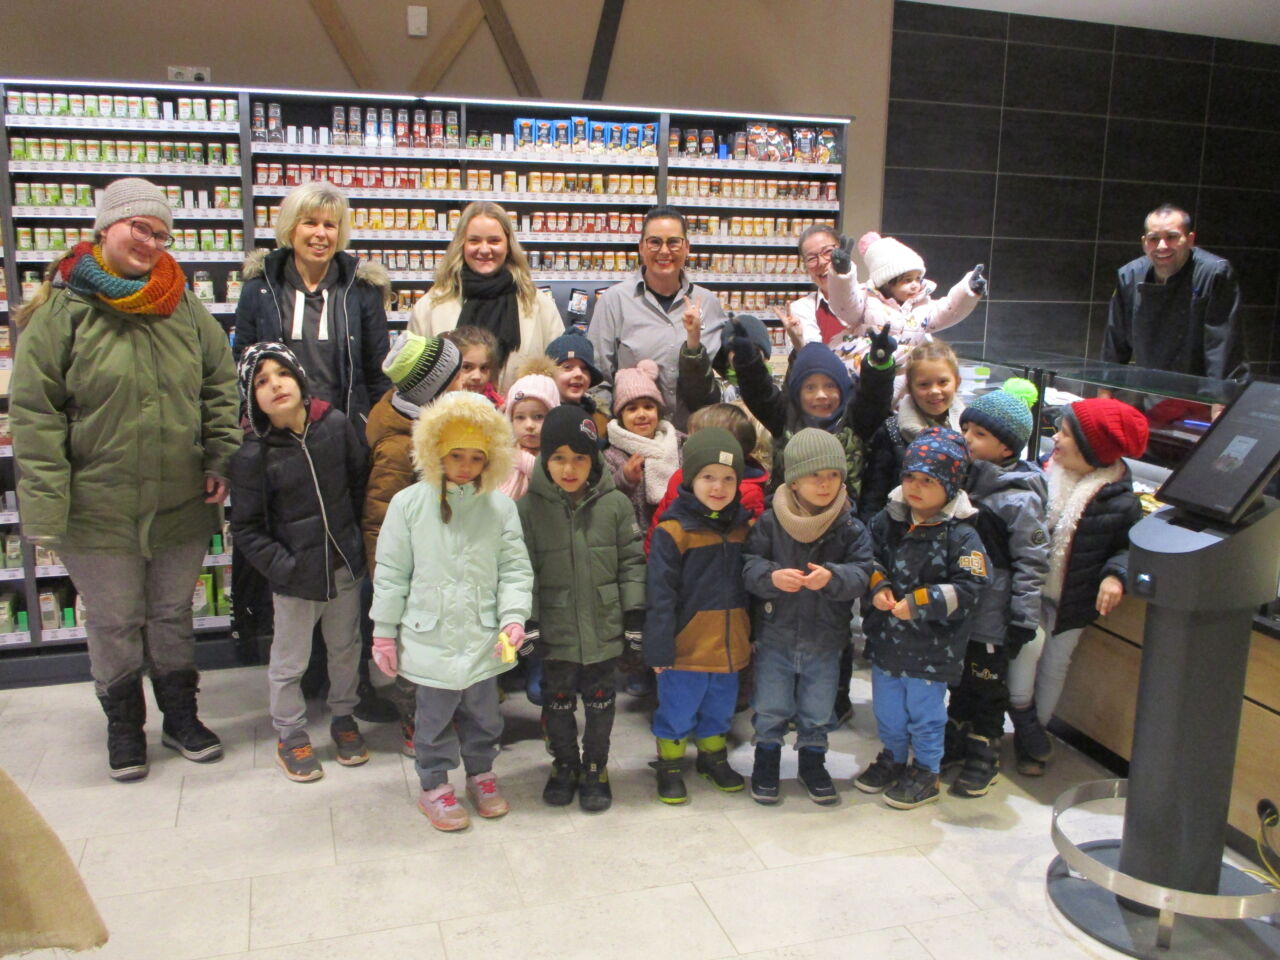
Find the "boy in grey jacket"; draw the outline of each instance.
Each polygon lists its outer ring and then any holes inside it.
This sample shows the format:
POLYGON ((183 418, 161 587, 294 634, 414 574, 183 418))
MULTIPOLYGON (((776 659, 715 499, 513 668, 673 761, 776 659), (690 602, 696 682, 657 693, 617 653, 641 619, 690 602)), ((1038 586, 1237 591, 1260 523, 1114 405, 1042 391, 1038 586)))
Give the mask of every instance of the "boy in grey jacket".
POLYGON ((1047 488, 1045 476, 1037 467, 1019 458, 1032 431, 1032 415, 1024 400, 1002 389, 977 397, 959 418, 971 461, 965 488, 979 512, 974 522, 988 554, 990 577, 972 617, 962 679, 951 687, 944 766, 964 763, 949 792, 960 797, 983 797, 998 778, 1000 741, 1009 700, 1007 677, 1010 661, 1033 637, 1040 618, 1041 589, 1049 566, 1049 538, 1045 523, 1047 488))
POLYGON ((851 508, 845 484, 847 462, 843 446, 833 433, 810 427, 795 434, 788 445, 785 482, 774 494, 771 507, 753 528, 746 545, 744 569, 747 590, 753 595, 756 675, 752 701, 756 748, 750 789, 755 800, 767 805, 778 802, 780 754, 790 720, 796 721, 800 780, 814 803, 831 804, 839 799, 825 765, 828 734, 832 728, 842 652, 848 645, 852 604, 866 592, 874 564, 871 538, 851 508))

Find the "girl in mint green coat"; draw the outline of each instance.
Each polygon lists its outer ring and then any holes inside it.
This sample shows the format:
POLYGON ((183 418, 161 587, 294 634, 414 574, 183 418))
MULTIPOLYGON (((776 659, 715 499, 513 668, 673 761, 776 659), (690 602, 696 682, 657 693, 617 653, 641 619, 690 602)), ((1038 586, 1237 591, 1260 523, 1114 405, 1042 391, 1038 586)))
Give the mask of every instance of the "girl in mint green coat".
POLYGON ((531 608, 533 575, 515 502, 497 490, 513 468, 514 440, 508 421, 481 395, 457 391, 425 407, 413 431, 413 453, 420 480, 393 496, 379 535, 371 617, 374 622, 374 660, 387 675, 398 674, 417 685, 415 728, 416 765, 423 790, 417 805, 437 829, 456 830, 468 827, 469 819, 448 782, 448 771, 463 763, 467 776, 467 794, 480 817, 498 817, 509 810, 492 771, 502 730, 496 677, 513 665, 502 657, 501 631, 513 647, 520 648, 531 608))

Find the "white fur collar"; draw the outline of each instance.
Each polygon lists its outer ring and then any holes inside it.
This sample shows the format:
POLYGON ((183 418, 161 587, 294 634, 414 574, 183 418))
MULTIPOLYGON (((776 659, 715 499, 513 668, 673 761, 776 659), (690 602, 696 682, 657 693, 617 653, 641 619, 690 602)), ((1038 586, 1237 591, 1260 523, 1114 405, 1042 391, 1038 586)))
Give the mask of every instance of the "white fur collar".
MULTIPOLYGON (((924 429, 934 426, 941 426, 925 416, 920 410, 909 393, 906 393, 897 405, 896 412, 898 428, 901 435, 910 444, 924 429)), ((959 418, 966 405, 957 394, 947 413, 945 426, 960 433, 959 418)))
POLYGON ((1085 510, 1102 488, 1124 478, 1126 467, 1122 460, 1082 475, 1065 471, 1055 462, 1051 462, 1048 469, 1049 498, 1047 520, 1051 535, 1050 568, 1041 595, 1055 602, 1060 598, 1071 547, 1080 518, 1085 510))

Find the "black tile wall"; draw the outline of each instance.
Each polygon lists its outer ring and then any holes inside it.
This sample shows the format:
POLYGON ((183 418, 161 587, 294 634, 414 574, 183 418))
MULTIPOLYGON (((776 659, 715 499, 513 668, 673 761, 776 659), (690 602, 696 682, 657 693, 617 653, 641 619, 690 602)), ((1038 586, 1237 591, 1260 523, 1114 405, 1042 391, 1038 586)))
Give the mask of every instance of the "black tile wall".
POLYGON ((1140 256, 1143 218, 1155 206, 1170 201, 1191 211, 1198 243, 1231 260, 1242 283, 1242 327, 1247 359, 1280 371, 1280 106, 1280 46, 1050 18, 974 10, 897 0, 895 14, 882 230, 919 250, 941 295, 977 262, 987 263, 992 292, 974 316, 952 330, 951 339, 985 339, 990 349, 1031 347, 1099 357, 1117 268, 1140 256))

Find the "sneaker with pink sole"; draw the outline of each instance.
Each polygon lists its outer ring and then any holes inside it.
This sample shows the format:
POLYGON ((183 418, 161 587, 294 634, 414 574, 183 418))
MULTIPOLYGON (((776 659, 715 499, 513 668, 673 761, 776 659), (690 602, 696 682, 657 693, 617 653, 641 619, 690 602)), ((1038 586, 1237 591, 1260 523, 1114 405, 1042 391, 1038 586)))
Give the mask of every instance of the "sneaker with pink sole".
POLYGON ((419 809, 428 819, 432 826, 439 830, 448 832, 466 829, 470 826, 470 818, 466 810, 458 801, 452 785, 444 784, 431 790, 422 790, 417 803, 419 809))
POLYGON ((466 778, 467 794, 480 817, 488 819, 501 817, 509 812, 509 805, 498 789, 496 777, 491 771, 466 778))

